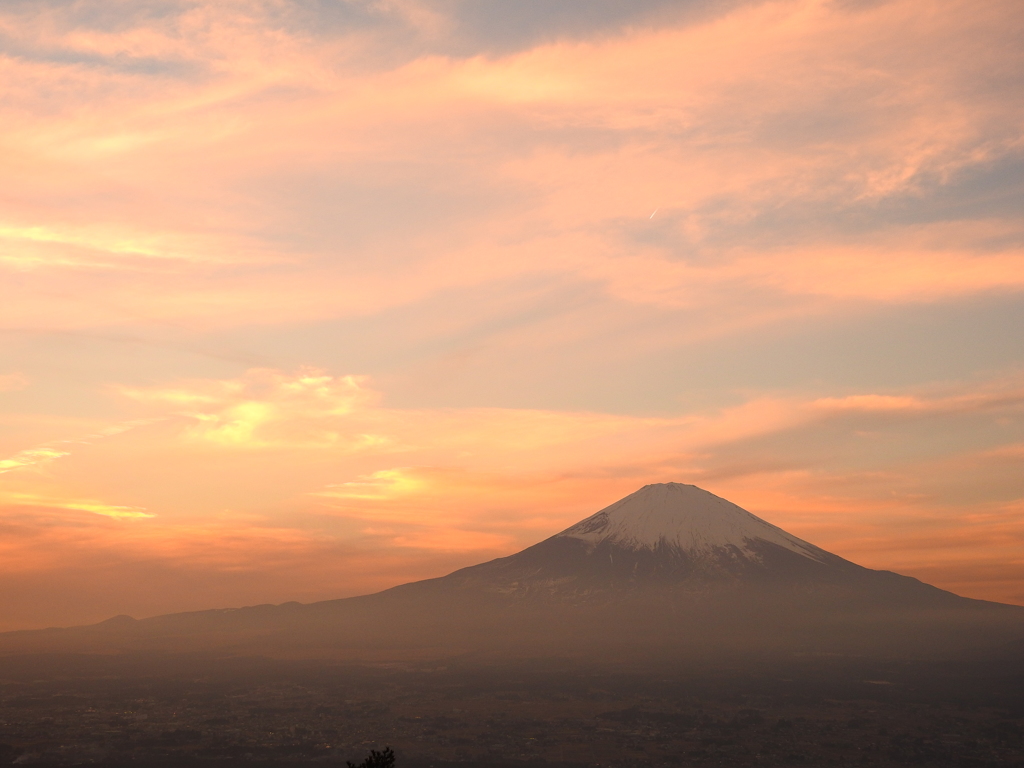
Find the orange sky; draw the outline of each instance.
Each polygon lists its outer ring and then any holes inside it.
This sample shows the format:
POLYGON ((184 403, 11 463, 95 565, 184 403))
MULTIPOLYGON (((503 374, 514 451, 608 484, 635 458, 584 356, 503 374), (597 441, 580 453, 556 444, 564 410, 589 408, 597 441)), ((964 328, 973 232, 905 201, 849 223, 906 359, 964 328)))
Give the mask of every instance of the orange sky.
POLYGON ((1018 2, 888 1, 501 3, 490 0, 81 0, 12 0, 0 8, 0 559, 0 629, 92 622, 112 616, 355 595, 509 553, 551 534, 650 481, 694 482, 829 550, 868 566, 897 570, 966 595, 1024 604, 1024 54, 1018 2))

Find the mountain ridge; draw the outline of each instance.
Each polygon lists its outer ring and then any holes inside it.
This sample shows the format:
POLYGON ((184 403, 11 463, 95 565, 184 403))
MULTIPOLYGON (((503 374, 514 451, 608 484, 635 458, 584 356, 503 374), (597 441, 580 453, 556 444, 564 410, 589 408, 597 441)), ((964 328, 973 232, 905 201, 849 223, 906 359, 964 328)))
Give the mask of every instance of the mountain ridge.
POLYGON ((38 652, 132 653, 141 651, 190 652, 382 661, 473 654, 483 657, 560 656, 609 662, 761 654, 945 655, 976 646, 1024 639, 1024 608, 963 598, 906 576, 862 567, 807 542, 696 486, 674 483, 649 485, 548 538, 512 555, 460 569, 445 576, 401 585, 373 594, 308 604, 290 603, 165 615, 139 620, 119 616, 92 626, 0 634, 0 654, 38 652))

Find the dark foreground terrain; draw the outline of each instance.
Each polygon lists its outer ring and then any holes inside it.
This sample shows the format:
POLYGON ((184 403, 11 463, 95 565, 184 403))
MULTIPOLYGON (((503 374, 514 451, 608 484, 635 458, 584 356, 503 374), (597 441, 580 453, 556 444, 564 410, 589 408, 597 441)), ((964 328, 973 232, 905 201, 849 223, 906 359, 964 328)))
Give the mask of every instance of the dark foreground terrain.
POLYGON ((0 658, 0 765, 75 766, 330 766, 363 759, 371 748, 394 747, 400 768, 495 766, 1024 766, 1024 666, 1012 650, 999 659, 963 659, 955 663, 870 662, 836 658, 800 658, 716 671, 685 669, 614 672, 554 661, 483 667, 468 659, 421 666, 330 666, 310 663, 189 657, 142 657, 33 656, 0 658))

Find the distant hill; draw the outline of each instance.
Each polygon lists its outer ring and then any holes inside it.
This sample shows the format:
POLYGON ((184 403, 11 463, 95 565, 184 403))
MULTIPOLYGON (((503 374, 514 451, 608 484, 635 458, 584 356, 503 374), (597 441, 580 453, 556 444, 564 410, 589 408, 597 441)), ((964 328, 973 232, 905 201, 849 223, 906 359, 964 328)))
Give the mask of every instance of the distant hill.
POLYGON ((1024 608, 964 598, 898 574, 864 568, 812 545, 695 486, 670 483, 649 485, 550 538, 513 555, 460 570, 444 577, 406 584, 373 595, 308 604, 290 603, 167 615, 138 621, 120 616, 93 626, 0 634, 0 653, 113 653, 149 651, 393 661, 457 656, 519 658, 556 657, 623 665, 723 661, 797 654, 919 658, 943 656, 1024 640, 1024 608))

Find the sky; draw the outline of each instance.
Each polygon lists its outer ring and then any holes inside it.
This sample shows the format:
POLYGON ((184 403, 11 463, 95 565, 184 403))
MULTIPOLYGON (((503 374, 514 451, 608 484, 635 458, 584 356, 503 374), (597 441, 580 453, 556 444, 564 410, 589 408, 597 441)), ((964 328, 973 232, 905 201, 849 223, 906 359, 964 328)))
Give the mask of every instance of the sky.
POLYGON ((968 596, 1024 605, 1024 11, 1017 0, 516 0, 5 0, 0 22, 0 630, 96 622, 110 617, 359 595, 517 552, 653 481, 695 483, 820 546, 865 566, 898 571, 968 596))

